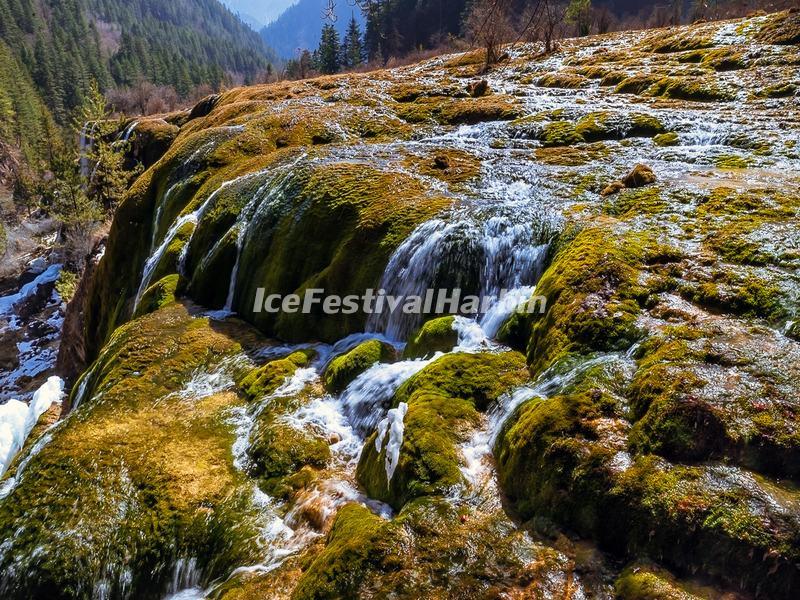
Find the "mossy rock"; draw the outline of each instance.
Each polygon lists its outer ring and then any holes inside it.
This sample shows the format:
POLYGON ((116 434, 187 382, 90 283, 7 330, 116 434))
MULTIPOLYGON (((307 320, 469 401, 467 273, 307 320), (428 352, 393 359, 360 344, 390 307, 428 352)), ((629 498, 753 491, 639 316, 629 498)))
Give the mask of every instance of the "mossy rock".
POLYGON ((305 294, 306 289, 324 289, 327 296, 363 296, 365 290, 376 287, 392 252, 418 225, 451 204, 451 199, 432 194, 422 182, 402 172, 381 171, 362 164, 334 162, 295 167, 265 208, 257 211, 244 239, 238 271, 242 275, 237 282, 233 306, 240 315, 266 333, 290 341, 318 340, 332 342, 364 329, 367 315, 362 311, 332 315, 326 313, 321 303, 316 304, 308 314, 282 311, 278 314, 254 311, 253 302, 259 288, 265 289, 267 295, 305 294))
POLYGON ((675 33, 668 31, 661 33, 655 34, 645 39, 643 43, 643 48, 657 53, 672 53, 703 49, 713 47, 714 43, 712 38, 702 35, 699 31, 691 30, 675 33))
POLYGON ((245 397, 253 401, 258 400, 274 392, 290 377, 294 374, 297 369, 307 367, 314 354, 313 351, 297 351, 282 359, 271 361, 261 367, 254 369, 243 377, 239 383, 240 388, 245 397))
POLYGON ((763 88, 758 94, 759 96, 767 98, 786 98, 795 96, 800 88, 796 84, 789 82, 785 83, 781 83, 763 88))
POLYGON ((558 252, 537 286, 536 294, 548 298, 545 314, 516 312, 502 328, 499 337, 514 347, 527 349, 528 360, 534 373, 538 373, 561 357, 573 352, 605 351, 627 347, 640 335, 635 323, 640 309, 639 303, 647 293, 638 284, 638 275, 644 251, 642 244, 636 239, 615 239, 600 227, 582 230, 558 252))
POLYGON ((576 126, 567 121, 555 121, 546 125, 542 130, 539 138, 543 146, 547 147, 564 146, 568 146, 580 143, 584 141, 582 135, 576 130, 576 126))
POLYGON ((329 444, 325 438, 299 429, 272 416, 262 418, 263 413, 259 417, 250 438, 248 453, 251 463, 250 473, 265 480, 262 485, 272 497, 281 497, 285 492, 286 483, 282 479, 295 474, 305 467, 320 469, 326 466, 331 456, 329 444))
POLYGON ((376 363, 385 363, 393 361, 397 354, 392 346, 379 340, 370 340, 360 344, 348 352, 333 359, 325 371, 324 380, 326 389, 334 393, 340 393, 357 377, 376 363))
POLYGON ((380 568, 394 538, 398 534, 392 524, 375 515, 366 507, 356 504, 348 504, 340 509, 332 528, 327 538, 325 547, 304 570, 291 596, 292 600, 316 600, 355 597, 369 572, 373 569, 380 568))
POLYGON ((155 311, 176 302, 176 295, 180 277, 175 274, 164 277, 146 289, 142 295, 134 317, 136 318, 155 311))
POLYGON ((157 162, 168 150, 180 131, 178 126, 168 123, 162 119, 143 119, 138 122, 132 137, 132 154, 146 169, 157 162))
POLYGON ((432 355, 437 352, 449 352, 458 342, 458 334, 453 327, 455 316, 445 316, 432 319, 423 324, 417 331, 410 336, 403 353, 403 359, 421 358, 432 355))
POLYGON ((357 470, 357 478, 370 496, 386 502, 398 509, 416 497, 445 494, 455 486, 463 485, 464 481, 460 468, 462 458, 456 444, 465 441, 468 431, 478 424, 480 410, 486 410, 502 395, 528 379, 523 356, 514 352, 497 355, 487 354, 452 354, 443 356, 426 367, 403 385, 396 394, 394 404, 407 403, 408 410, 404 420, 404 434, 398 462, 391 481, 387 480, 385 465, 386 444, 384 439, 379 453, 376 448, 374 432, 366 441, 357 470))
POLYGON ((577 89, 588 86, 588 82, 586 78, 580 75, 568 73, 550 73, 538 79, 536 84, 541 87, 554 88, 577 89))
POLYGON ((184 307, 175 303, 118 329, 93 368, 87 396, 75 415, 52 432, 50 442, 32 458, 14 490, 0 504, 0 532, 10 542, 2 556, 4 598, 59 598, 92 596, 98 578, 105 578, 112 594, 130 593, 139 598, 163 598, 172 579, 174 562, 179 558, 194 557, 207 582, 258 556, 258 509, 252 503, 252 485, 232 465, 231 448, 235 435, 226 415, 241 402, 231 391, 187 400, 180 393, 197 371, 217 369, 221 361, 238 353, 241 347, 225 333, 214 331, 207 320, 192 318, 184 307))
POLYGON ((653 138, 654 144, 661 147, 667 147, 676 146, 680 145, 680 140, 678 134, 674 132, 670 132, 657 135, 653 138))
POLYGON ((683 586, 669 573, 653 565, 645 564, 635 564, 626 568, 615 581, 614 588, 616 596, 619 600, 710 600, 716 595, 711 595, 709 590, 690 591, 683 586))
POLYGON ((503 428, 495 447, 499 481, 510 503, 522 518, 549 518, 595 540, 606 550, 624 557, 659 556, 662 562, 681 571, 688 568, 749 591, 758 589, 763 593, 768 570, 777 575, 767 585, 778 594, 800 578, 800 570, 793 564, 798 550, 793 545, 800 531, 795 521, 786 521, 788 508, 759 504, 765 493, 755 481, 717 467, 672 465, 654 456, 629 457, 623 467, 616 462, 621 451, 617 437, 625 428, 616 399, 599 388, 591 388, 591 379, 571 392, 544 399, 534 399, 522 405, 503 428), (752 556, 768 556, 766 563, 752 560, 752 556))
POLYGON ((661 79, 661 77, 654 75, 636 75, 628 77, 617 83, 614 92, 620 94, 641 94, 661 79))
POLYGON ((761 28, 756 37, 761 42, 772 44, 788 45, 800 43, 800 14, 795 11, 785 11, 771 16, 761 28))
POLYGON ((665 77, 646 89, 646 93, 651 96, 658 96, 673 99, 703 102, 709 102, 730 101, 734 99, 735 95, 729 91, 721 88, 712 82, 704 78, 692 77, 665 77))

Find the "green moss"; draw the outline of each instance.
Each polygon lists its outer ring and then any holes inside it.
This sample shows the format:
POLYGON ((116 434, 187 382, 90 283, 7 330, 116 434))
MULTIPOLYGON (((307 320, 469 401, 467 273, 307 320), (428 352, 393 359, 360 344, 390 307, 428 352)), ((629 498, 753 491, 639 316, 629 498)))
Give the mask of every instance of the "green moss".
POLYGON ((293 600, 332 599, 358 596, 358 591, 368 571, 380 565, 394 534, 392 525, 372 513, 365 507, 355 504, 348 504, 339 510, 332 529, 328 535, 325 548, 307 567, 300 578, 291 596, 293 600))
POLYGON ((260 210, 250 225, 248 240, 241 252, 239 272, 248 274, 247 278, 238 282, 233 308, 246 320, 253 323, 263 332, 291 341, 319 340, 331 342, 365 328, 366 314, 362 311, 332 316, 325 312, 321 303, 316 304, 310 314, 282 312, 278 314, 254 311, 253 302, 258 288, 264 288, 267 294, 302 294, 309 289, 324 289, 327 296, 362 296, 367 289, 376 287, 392 252, 415 227, 449 205, 452 199, 432 194, 422 182, 399 170, 392 172, 378 170, 363 164, 331 162, 296 168, 276 192, 270 209, 260 210))
POLYGON ((239 385, 242 393, 252 401, 258 400, 274 392, 299 368, 307 367, 314 352, 310 351, 298 351, 283 359, 272 361, 261 367, 254 369, 240 380, 239 385))
POLYGON ((283 478, 297 474, 303 467, 324 468, 330 459, 330 448, 327 440, 320 436, 300 430, 268 413, 261 412, 251 435, 248 455, 251 460, 251 473, 264 479, 263 487, 271 496, 280 497, 285 495, 288 483, 283 478))
POLYGON ((745 56, 743 52, 735 47, 725 47, 709 50, 705 55, 701 64, 720 72, 727 71, 740 70, 746 68, 745 56))
POLYGON ((740 279, 735 279, 721 284, 716 282, 705 282, 694 288, 685 287, 682 291, 684 296, 701 305, 714 310, 721 310, 746 317, 764 319, 768 321, 778 321, 786 316, 787 310, 783 293, 778 286, 755 275, 750 274, 740 279))
POLYGON ((5 581, 18 597, 90 597, 98 573, 106 573, 112 582, 120 581, 123 567, 131 577, 128 592, 139 598, 160 597, 171 579, 173 562, 180 557, 198 557, 198 567, 210 580, 257 556, 257 510, 251 503, 251 487, 233 466, 231 454, 234 432, 227 419, 228 411, 241 402, 230 392, 187 401, 178 394, 198 370, 215 369, 223 359, 239 352, 239 345, 223 333, 213 330, 206 319, 193 319, 181 305, 172 305, 118 329, 93 369, 87 397, 72 417, 52 433, 52 440, 30 460, 23 477, 9 497, 0 504, 0 532, 10 542, 1 560, 4 573, 14 578, 5 581))
POLYGON ((620 600, 709 600, 713 597, 702 592, 698 595, 690 592, 678 583, 672 575, 654 566, 643 564, 636 564, 625 569, 617 579, 614 586, 616 597, 620 600))
POLYGON ((516 313, 502 328, 500 337, 516 347, 526 347, 529 363, 534 373, 540 372, 555 361, 572 352, 582 353, 628 347, 639 334, 635 324, 639 308, 638 302, 647 292, 638 286, 638 268, 643 255, 643 247, 635 239, 617 240, 599 227, 581 231, 576 237, 558 252, 538 284, 536 293, 547 298, 547 311, 543 314, 516 313))
POLYGON ((788 82, 786 83, 780 83, 763 88, 758 95, 762 97, 771 98, 785 98, 794 96, 798 92, 798 87, 794 83, 788 82))
POLYGON ((633 218, 645 214, 657 214, 663 211, 666 206, 665 202, 661 196, 661 190, 657 187, 647 187, 638 189, 624 190, 613 196, 612 200, 606 202, 604 209, 608 214, 625 218, 633 218))
POLYGON ((575 124, 565 121, 555 121, 546 125, 543 129, 539 137, 544 147, 564 146, 568 146, 582 142, 583 138, 576 130, 575 124))
MULTIPOLYGON (((70 302, 75 294, 80 281, 78 276, 75 272, 64 269, 62 269, 54 287, 64 302, 70 302)), ((0 239, 0 256, 2 256, 2 244, 3 240, 0 239)), ((2 230, 0 230, 0 238, 3 234, 2 230)), ((0 228, 3 226, 0 223, 0 228)))
POLYGON ((722 155, 716 158, 715 163, 718 168, 727 170, 740 169, 745 169, 751 166, 752 161, 744 157, 737 155, 730 154, 726 155, 722 155))
POLYGON ((458 343, 458 334, 453 328, 454 316, 444 316, 427 321, 415 333, 410 336, 403 353, 404 359, 431 356, 436 352, 449 352, 458 343))
POLYGON ((800 13, 784 11, 770 16, 761 28, 756 37, 760 41, 766 43, 787 45, 800 43, 800 13))
POLYGON ((680 140, 678 134, 673 132, 656 135, 653 139, 654 143, 658 146, 664 147, 675 146, 680 145, 680 140))
POLYGON ((643 48, 657 53, 672 53, 709 48, 714 45, 713 39, 705 36, 700 33, 692 30, 676 33, 669 31, 652 35, 644 41, 643 48))
POLYGON ((479 410, 485 410, 504 393, 526 380, 528 376, 523 357, 515 353, 505 353, 500 355, 484 354, 453 354, 444 356, 424 368, 401 387, 395 396, 394 403, 407 402, 408 410, 404 420, 404 435, 398 463, 392 479, 388 482, 385 470, 385 439, 379 453, 375 446, 376 433, 367 439, 357 468, 357 477, 370 496, 386 502, 398 510, 411 499, 423 496, 440 495, 464 482, 460 468, 461 458, 457 444, 464 441, 469 430, 478 423, 479 410))
POLYGON ((734 94, 717 86, 713 83, 703 78, 691 77, 666 77, 656 82, 645 91, 649 96, 657 96, 674 99, 706 102, 721 101, 730 101, 734 99, 734 94))
POLYGON ((136 318, 155 311, 176 302, 176 291, 179 284, 179 275, 175 274, 166 276, 155 283, 145 290, 141 298, 134 317, 136 318))
POLYGON ((506 352, 499 354, 448 354, 433 362, 406 382, 396 393, 395 402, 410 402, 416 392, 426 391, 442 393, 448 396, 469 399, 479 411, 485 411, 507 390, 523 383, 529 378, 524 356, 516 352, 506 352))
POLYGON ((618 83, 615 88, 614 93, 623 94, 641 94, 661 79, 658 75, 635 75, 633 76, 627 77, 618 83))
POLYGON ((402 119, 410 123, 438 122, 445 125, 474 124, 488 121, 511 120, 520 116, 521 109, 515 99, 500 94, 474 98, 424 97, 417 98, 414 102, 402 103, 395 107, 396 114, 402 119))
POLYGON ((338 393, 342 391, 359 375, 375 364, 381 362, 391 362, 396 356, 395 350, 389 345, 378 340, 371 340, 362 343, 347 353, 335 358, 326 369, 324 376, 325 387, 331 392, 338 393))
POLYGON ((474 155, 463 150, 448 148, 439 148, 425 156, 410 155, 403 162, 404 166, 418 174, 439 179, 451 185, 464 183, 477 177, 480 173, 481 163, 480 159, 474 155))

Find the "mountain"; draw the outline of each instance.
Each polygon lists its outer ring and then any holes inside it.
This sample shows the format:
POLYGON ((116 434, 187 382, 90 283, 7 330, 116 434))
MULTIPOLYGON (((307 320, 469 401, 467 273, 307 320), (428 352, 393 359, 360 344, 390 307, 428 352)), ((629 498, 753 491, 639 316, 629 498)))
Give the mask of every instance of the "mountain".
POLYGON ((221 0, 231 11, 238 15, 242 20, 255 29, 258 30, 277 19, 288 8, 297 2, 297 0, 221 0))
POLYGON ((0 83, 0 103, 5 121, 0 128, 0 139, 16 147, 26 147, 29 154, 44 143, 42 103, 58 124, 67 125, 74 109, 80 104, 92 79, 104 89, 131 85, 142 77, 156 84, 173 86, 182 97, 197 85, 208 84, 216 88, 231 74, 241 81, 251 81, 276 58, 259 36, 216 0, 0 0, 0 63, 3 67, 0 83))
MULTIPOLYGON (((298 49, 315 49, 319 45, 322 26, 329 21, 325 18, 325 8, 328 4, 327 0, 301 0, 296 4, 290 7, 276 20, 261 30, 262 39, 283 58, 291 58, 295 56, 298 49)), ((354 15, 363 29, 364 21, 361 11, 347 0, 337 0, 334 25, 341 36, 343 36, 350 20, 354 15)))
POLYGON ((160 85, 173 85, 182 95, 198 84, 220 85, 226 74, 236 74, 247 80, 264 70, 274 56, 259 37, 216 0, 0 0, 0 37, 12 51, 20 65, 29 73, 57 120, 64 122, 68 114, 80 101, 91 79, 97 80, 104 88, 129 85, 142 77, 160 85))

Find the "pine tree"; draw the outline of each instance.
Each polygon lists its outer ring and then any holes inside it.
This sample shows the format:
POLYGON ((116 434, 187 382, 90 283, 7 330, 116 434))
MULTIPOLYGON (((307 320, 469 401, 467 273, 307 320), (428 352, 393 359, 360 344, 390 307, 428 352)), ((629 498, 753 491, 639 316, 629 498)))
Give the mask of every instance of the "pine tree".
POLYGON ((340 42, 338 33, 332 24, 325 24, 322 29, 321 40, 318 50, 317 65, 318 70, 324 74, 332 74, 338 72, 340 67, 340 42))
POLYGON ((360 66, 364 60, 364 48, 359 25, 354 16, 352 16, 346 33, 343 45, 343 65, 348 68, 354 68, 360 66))

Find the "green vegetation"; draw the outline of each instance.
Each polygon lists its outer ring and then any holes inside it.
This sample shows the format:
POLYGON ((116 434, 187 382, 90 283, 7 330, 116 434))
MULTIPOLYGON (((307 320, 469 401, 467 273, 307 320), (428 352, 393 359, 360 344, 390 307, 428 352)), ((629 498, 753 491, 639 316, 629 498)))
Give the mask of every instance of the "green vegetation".
POLYGON ((396 355, 394 348, 378 340, 370 340, 359 345, 347 353, 337 357, 328 365, 324 375, 325 388, 335 393, 341 392, 359 375, 377 363, 389 363, 396 355))
POLYGON ((380 453, 375 449, 375 433, 366 441, 357 470, 358 480, 372 497, 385 501, 397 509, 416 497, 443 494, 449 489, 463 483, 463 477, 459 468, 460 456, 456 444, 465 441, 466 431, 477 424, 480 411, 488 410, 502 394, 526 381, 528 374, 523 356, 513 351, 501 354, 448 354, 436 360, 406 382, 395 394, 394 405, 404 402, 408 404, 403 442, 398 465, 391 481, 387 481, 385 469, 385 440, 380 453))
POLYGON ((403 353, 404 359, 430 357, 436 352, 450 352, 458 341, 458 334, 453 328, 454 316, 444 316, 425 322, 419 330, 410 336, 403 353))

